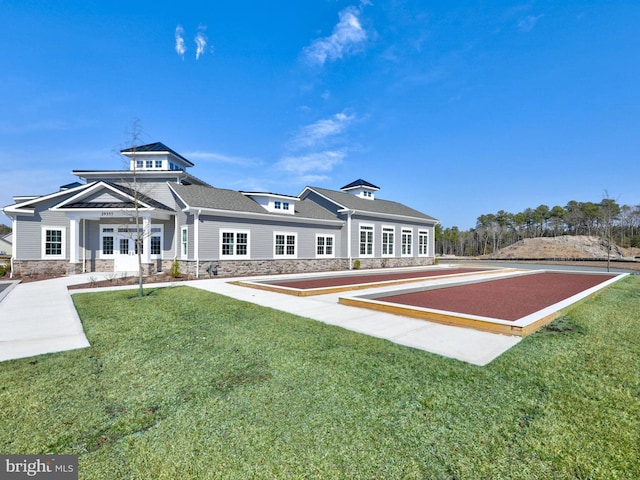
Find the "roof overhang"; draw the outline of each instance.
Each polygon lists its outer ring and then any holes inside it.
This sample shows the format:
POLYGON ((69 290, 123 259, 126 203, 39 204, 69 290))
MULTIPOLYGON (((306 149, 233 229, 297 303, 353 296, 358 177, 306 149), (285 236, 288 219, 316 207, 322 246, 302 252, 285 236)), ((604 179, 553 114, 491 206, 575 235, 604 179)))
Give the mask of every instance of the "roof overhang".
POLYGON ((261 219, 277 220, 289 223, 309 223, 336 226, 340 226, 344 225, 344 221, 340 220, 318 219, 314 218, 293 216, 286 214, 276 214, 238 211, 186 206, 182 211, 189 214, 210 215, 232 218, 261 219))
POLYGON ((403 215, 385 213, 368 211, 355 209, 351 208, 344 208, 339 210, 338 209, 338 213, 376 217, 381 218, 385 218, 391 220, 409 221, 413 223, 422 223, 430 225, 434 225, 440 222, 435 219, 430 219, 419 217, 403 215))

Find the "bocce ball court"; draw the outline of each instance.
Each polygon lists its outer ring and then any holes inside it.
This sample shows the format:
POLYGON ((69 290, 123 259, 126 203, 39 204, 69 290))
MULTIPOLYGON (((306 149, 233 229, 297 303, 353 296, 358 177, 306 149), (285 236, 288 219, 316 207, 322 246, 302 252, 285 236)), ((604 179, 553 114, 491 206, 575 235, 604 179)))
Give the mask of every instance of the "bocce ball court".
POLYGON ((234 283, 238 285, 298 296, 311 296, 388 286, 431 280, 484 273, 499 272, 504 272, 506 269, 484 268, 453 268, 449 267, 443 268, 431 268, 425 269, 368 273, 364 272, 351 272, 347 274, 335 275, 319 275, 302 278, 297 278, 257 281, 242 280, 234 283))
POLYGON ((418 288, 397 290, 340 298, 341 304, 359 307, 447 324, 472 328, 502 334, 525 336, 537 330, 559 316, 563 309, 591 295, 624 276, 604 273, 588 272, 518 271, 505 278, 496 278, 473 279, 446 285, 422 286, 418 288))

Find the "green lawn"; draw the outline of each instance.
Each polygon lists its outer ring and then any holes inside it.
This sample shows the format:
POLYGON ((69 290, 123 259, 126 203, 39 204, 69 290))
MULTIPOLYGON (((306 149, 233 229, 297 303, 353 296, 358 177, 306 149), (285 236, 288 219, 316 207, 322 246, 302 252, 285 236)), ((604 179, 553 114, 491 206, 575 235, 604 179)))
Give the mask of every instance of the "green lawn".
POLYGON ((147 291, 148 295, 138 299, 136 291, 80 294, 73 296, 92 348, 0 363, 0 453, 79 453, 80 478, 97 479, 315 478, 422 479, 640 479, 640 277, 628 277, 578 305, 544 331, 531 336, 487 366, 479 367, 188 287, 173 287, 147 291))

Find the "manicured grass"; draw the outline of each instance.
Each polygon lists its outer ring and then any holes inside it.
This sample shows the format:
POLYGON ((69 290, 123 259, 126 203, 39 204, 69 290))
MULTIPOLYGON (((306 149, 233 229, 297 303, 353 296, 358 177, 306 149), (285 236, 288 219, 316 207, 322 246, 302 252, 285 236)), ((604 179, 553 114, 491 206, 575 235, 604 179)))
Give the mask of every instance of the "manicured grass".
POLYGON ((640 470, 640 277, 629 277, 580 304, 548 328, 529 337, 486 367, 478 367, 187 287, 157 289, 138 299, 136 291, 82 294, 73 296, 92 348, 0 363, 0 453, 64 453, 80 455, 80 478, 97 479, 395 478, 460 479, 638 479, 640 470))

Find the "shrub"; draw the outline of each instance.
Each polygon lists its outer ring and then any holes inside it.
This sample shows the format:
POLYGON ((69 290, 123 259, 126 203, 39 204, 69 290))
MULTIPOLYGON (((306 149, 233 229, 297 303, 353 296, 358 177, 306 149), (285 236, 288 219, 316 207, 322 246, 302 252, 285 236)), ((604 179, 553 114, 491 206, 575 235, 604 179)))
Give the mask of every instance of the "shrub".
POLYGON ((10 269, 5 265, 0 265, 0 277, 4 277, 8 271, 10 269))
POLYGON ((359 269, 361 265, 361 264, 360 260, 355 260, 353 265, 354 269, 359 269))
POLYGON ((176 260, 175 259, 171 266, 170 273, 171 277, 176 278, 180 277, 181 273, 180 272, 180 266, 178 261, 176 260))

